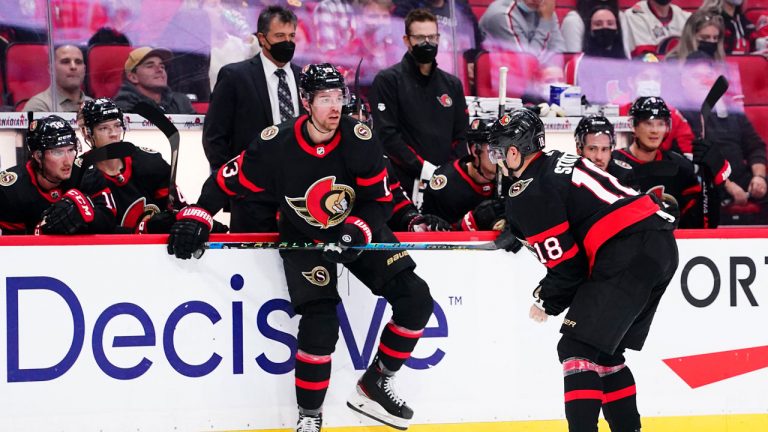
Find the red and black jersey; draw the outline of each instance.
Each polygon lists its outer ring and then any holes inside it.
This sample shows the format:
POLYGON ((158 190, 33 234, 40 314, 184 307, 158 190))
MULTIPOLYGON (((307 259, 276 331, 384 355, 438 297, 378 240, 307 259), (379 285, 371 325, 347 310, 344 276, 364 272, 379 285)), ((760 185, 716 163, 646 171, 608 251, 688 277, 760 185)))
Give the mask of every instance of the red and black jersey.
POLYGON ((247 150, 220 168, 205 184, 198 204, 213 213, 222 208, 227 198, 255 194, 266 203, 273 202, 280 208, 280 236, 287 241, 285 233, 298 231, 302 236, 319 241, 336 241, 339 234, 339 225, 352 216, 363 219, 375 233, 391 217, 393 196, 389 184, 381 148, 373 138, 372 130, 348 116, 342 116, 338 130, 328 142, 317 144, 312 143, 307 132, 308 117, 304 115, 294 120, 265 128, 247 150))
POLYGON ((661 209, 652 198, 620 184, 616 178, 600 169, 587 159, 557 151, 538 153, 522 174, 506 191, 506 217, 512 233, 522 240, 548 269, 546 276, 541 282, 541 297, 546 303, 552 302, 568 307, 579 284, 588 278, 601 246, 615 236, 663 225, 668 222, 654 215, 661 209))
MULTIPOLYGON (((0 173, 0 229, 3 235, 16 234, 33 234, 42 217, 42 213, 49 207, 60 200, 68 190, 75 189, 72 181, 66 181, 57 188, 45 191, 39 186, 31 161, 23 165, 18 165, 0 173)), ((91 233, 110 233, 115 225, 115 216, 110 189, 106 187, 101 189, 86 193, 93 203, 95 212, 94 220, 89 225, 86 232, 91 233)), ((79 170, 78 166, 73 164, 71 179, 77 178, 79 170)))
POLYGON ((168 209, 170 166, 160 154, 152 150, 140 147, 136 147, 132 155, 122 159, 123 167, 120 174, 115 176, 108 175, 95 168, 88 169, 85 174, 81 183, 81 189, 87 193, 107 187, 111 189, 115 201, 118 225, 133 232, 140 222, 142 216, 146 210, 160 211, 168 209))
POLYGON ((439 216, 455 226, 459 226, 462 218, 466 213, 474 209, 480 202, 492 198, 495 183, 491 182, 482 184, 475 181, 468 172, 468 164, 473 161, 473 157, 469 156, 444 165, 436 169, 423 196, 422 213, 439 216))
MULTIPOLYGON (((653 193, 661 198, 665 194, 672 196, 677 202, 680 212, 679 228, 703 228, 703 218, 701 205, 702 187, 694 171, 693 164, 683 156, 675 152, 657 151, 655 161, 644 162, 636 158, 627 150, 613 150, 612 156, 614 160, 621 161, 632 166, 635 173, 632 186, 645 193, 653 193)), ((712 208, 719 209, 719 203, 712 208)))

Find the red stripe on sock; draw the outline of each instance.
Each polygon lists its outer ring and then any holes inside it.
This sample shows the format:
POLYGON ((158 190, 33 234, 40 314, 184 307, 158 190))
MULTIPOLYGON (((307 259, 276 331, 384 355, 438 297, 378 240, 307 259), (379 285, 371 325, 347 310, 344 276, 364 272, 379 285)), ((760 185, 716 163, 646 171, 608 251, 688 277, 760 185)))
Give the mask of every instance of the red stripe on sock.
POLYGON ((323 364, 327 363, 331 361, 331 355, 324 356, 320 356, 308 354, 301 351, 298 351, 296 355, 296 360, 300 361, 304 363, 315 364, 323 364))
POLYGON ((565 393, 565 403, 575 400, 583 400, 590 399, 603 400, 603 392, 599 390, 574 390, 565 393))
POLYGON ((380 351, 388 356, 400 359, 407 359, 409 358, 411 353, 409 352, 403 352, 397 351, 387 347, 381 343, 380 342, 379 349, 380 351))
POLYGON ((397 335, 402 337, 415 339, 416 338, 420 338, 422 335, 424 330, 412 330, 408 329, 398 326, 392 322, 389 322, 387 326, 388 329, 397 335))
POLYGON ((315 382, 305 381, 295 377, 295 385, 300 388, 308 390, 321 390, 326 389, 329 385, 329 380, 319 382, 315 382))
POLYGON ((603 401, 604 404, 616 401, 636 394, 636 385, 632 385, 622 389, 604 394, 603 401))

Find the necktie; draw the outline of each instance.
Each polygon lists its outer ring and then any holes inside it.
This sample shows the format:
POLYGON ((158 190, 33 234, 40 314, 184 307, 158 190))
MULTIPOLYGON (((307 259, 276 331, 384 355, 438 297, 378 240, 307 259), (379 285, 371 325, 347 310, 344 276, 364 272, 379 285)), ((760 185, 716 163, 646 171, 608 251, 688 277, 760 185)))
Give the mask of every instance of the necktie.
POLYGON ((278 97, 280 117, 280 121, 284 122, 294 117, 294 109, 290 89, 287 82, 285 69, 277 69, 275 72, 279 79, 278 88, 278 97))

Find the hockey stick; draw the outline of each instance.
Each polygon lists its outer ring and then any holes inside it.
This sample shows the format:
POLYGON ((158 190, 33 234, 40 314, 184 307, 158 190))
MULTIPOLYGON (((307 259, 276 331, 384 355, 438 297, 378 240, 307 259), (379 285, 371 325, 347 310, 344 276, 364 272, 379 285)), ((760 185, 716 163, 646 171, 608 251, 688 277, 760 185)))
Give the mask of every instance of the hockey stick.
MULTIPOLYGON (((426 243, 370 243, 360 246, 353 246, 350 248, 359 250, 370 251, 397 250, 470 250, 489 251, 498 250, 498 246, 493 241, 477 244, 426 243)), ((335 243, 279 242, 208 242, 204 244, 204 249, 267 249, 290 250, 313 250, 322 251, 329 247, 336 247, 335 243)))
POLYGON ((175 204, 178 200, 176 182, 176 178, 180 141, 180 137, 179 132, 175 125, 167 118, 165 114, 156 107, 146 102, 140 102, 132 109, 135 113, 140 115, 158 127, 168 140, 171 150, 171 155, 168 204, 168 209, 173 211, 175 204))
MULTIPOLYGON (((507 78, 508 67, 504 66, 499 67, 499 93, 498 102, 499 106, 498 113, 498 118, 501 118, 505 114, 506 108, 507 78)), ((500 198, 502 195, 502 173, 500 168, 497 164, 495 177, 496 185, 496 199, 500 198)))
POLYGON ((363 108, 361 96, 359 90, 360 69, 364 58, 361 57, 356 70, 355 75, 354 88, 354 92, 356 99, 354 109, 354 113, 358 114, 358 119, 363 122, 363 108))
MULTIPOLYGON (((701 139, 706 139, 705 126, 705 119, 711 115, 712 110, 715 105, 728 90, 729 84, 727 80, 724 76, 720 75, 713 85, 702 104, 700 112, 701 130, 701 139)), ((703 228, 710 228, 709 192, 713 187, 710 181, 705 180, 703 172, 701 176, 702 198, 702 206, 703 228)))
POLYGON ((80 187, 82 180, 87 170, 92 166, 101 161, 112 159, 120 159, 132 155, 135 150, 135 145, 129 142, 124 141, 120 141, 98 148, 93 148, 81 156, 81 163, 76 184, 78 188, 80 187))

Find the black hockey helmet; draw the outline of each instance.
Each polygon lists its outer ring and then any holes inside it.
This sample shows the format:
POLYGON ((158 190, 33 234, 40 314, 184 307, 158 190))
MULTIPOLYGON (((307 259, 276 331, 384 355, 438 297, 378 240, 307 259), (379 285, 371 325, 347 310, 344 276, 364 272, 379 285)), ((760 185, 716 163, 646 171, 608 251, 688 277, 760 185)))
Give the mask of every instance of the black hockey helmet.
POLYGON ((654 96, 644 96, 636 99, 629 110, 630 117, 632 117, 633 125, 637 125, 639 121, 653 119, 664 119, 668 124, 671 120, 671 112, 662 98, 654 96))
POLYGON ((347 96, 347 89, 345 84, 343 75, 334 66, 329 63, 324 63, 320 64, 309 64, 304 67, 300 75, 300 93, 302 98, 311 100, 314 93, 324 90, 339 89, 343 91, 345 96, 347 96))
POLYGON ((34 152, 75 145, 79 152, 79 143, 74 129, 68 121, 56 115, 51 115, 39 120, 34 120, 30 122, 26 139, 26 146, 30 154, 34 152))
POLYGON ((99 124, 108 121, 116 119, 120 121, 122 127, 125 129, 124 119, 122 110, 109 98, 98 98, 98 99, 86 101, 81 110, 81 114, 84 126, 88 129, 89 133, 92 133, 94 127, 99 124))
POLYGON ((497 156, 506 155, 508 149, 513 146, 517 148, 523 157, 534 153, 541 150, 545 147, 545 135, 543 122, 533 111, 523 108, 518 108, 498 119, 490 128, 489 144, 491 149, 497 156))
MULTIPOLYGON (((358 114, 357 109, 357 96, 354 94, 350 94, 348 103, 342 107, 342 115, 353 115, 358 114)), ((360 108, 362 112, 366 119, 370 119, 370 111, 367 102, 361 97, 360 108)))
POLYGON ((581 119, 578 124, 575 131, 574 136, 578 147, 581 148, 586 144, 586 136, 590 134, 596 134, 594 135, 604 134, 609 135, 611 148, 616 146, 614 127, 606 117, 599 115, 589 115, 581 119))
POLYGON ((466 132, 467 143, 471 146, 476 145, 480 145, 488 143, 490 135, 490 128, 495 120, 486 120, 478 118, 471 121, 466 132))

